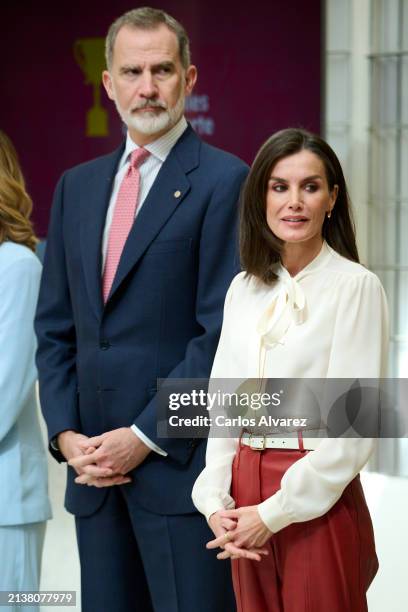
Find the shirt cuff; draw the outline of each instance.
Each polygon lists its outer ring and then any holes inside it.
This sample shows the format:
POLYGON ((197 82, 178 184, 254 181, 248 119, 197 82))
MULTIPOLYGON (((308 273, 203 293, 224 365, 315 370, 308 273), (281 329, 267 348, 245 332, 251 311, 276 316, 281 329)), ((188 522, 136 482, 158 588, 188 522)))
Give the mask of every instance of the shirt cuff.
POLYGON ((51 449, 57 452, 60 452, 60 449, 58 443, 58 435, 56 436, 54 436, 49 442, 51 449))
POLYGON ((205 515, 205 517, 208 523, 210 518, 215 512, 220 511, 227 509, 229 509, 227 505, 227 508, 226 508, 222 502, 218 499, 211 499, 206 502, 205 515))
POLYGON ((168 453, 162 449, 150 440, 137 426, 133 424, 131 427, 131 429, 136 436, 147 446, 153 451, 163 456, 168 456, 168 453))
POLYGON ((292 518, 285 512, 281 508, 277 499, 278 492, 258 505, 257 508, 261 519, 271 532, 275 533, 288 526, 293 522, 292 518))

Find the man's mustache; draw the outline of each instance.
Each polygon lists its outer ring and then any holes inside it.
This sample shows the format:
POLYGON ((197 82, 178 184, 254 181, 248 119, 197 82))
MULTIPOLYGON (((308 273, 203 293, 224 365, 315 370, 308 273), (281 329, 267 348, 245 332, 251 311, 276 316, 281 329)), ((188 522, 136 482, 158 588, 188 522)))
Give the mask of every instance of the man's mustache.
POLYGON ((144 108, 161 108, 165 110, 167 109, 167 105, 165 102, 158 100, 150 100, 146 99, 132 107, 131 111, 140 110, 144 108))

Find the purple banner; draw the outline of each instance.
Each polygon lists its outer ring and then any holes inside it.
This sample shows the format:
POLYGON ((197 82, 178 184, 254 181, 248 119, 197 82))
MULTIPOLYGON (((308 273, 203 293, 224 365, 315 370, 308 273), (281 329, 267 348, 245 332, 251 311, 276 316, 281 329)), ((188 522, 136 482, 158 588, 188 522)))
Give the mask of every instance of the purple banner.
MULTIPOLYGON (((118 0, 114 3, 89 0, 82 3, 62 1, 48 5, 31 2, 8 4, 2 11, 2 36, 0 40, 3 91, 0 100, 1 128, 7 132, 15 144, 20 156, 29 191, 34 201, 34 217, 36 230, 40 236, 46 236, 51 199, 56 182, 65 169, 114 149, 122 139, 122 127, 115 110, 99 83, 102 41, 111 22, 122 13, 137 6, 118 0)), ((193 95, 188 102, 188 117, 199 134, 208 141, 237 155, 249 163, 262 142, 274 131, 289 126, 301 126, 318 132, 320 128, 321 61, 321 1, 254 0, 244 4, 228 1, 164 0, 149 4, 168 11, 184 24, 191 37, 193 62, 198 66, 199 78, 193 95)))

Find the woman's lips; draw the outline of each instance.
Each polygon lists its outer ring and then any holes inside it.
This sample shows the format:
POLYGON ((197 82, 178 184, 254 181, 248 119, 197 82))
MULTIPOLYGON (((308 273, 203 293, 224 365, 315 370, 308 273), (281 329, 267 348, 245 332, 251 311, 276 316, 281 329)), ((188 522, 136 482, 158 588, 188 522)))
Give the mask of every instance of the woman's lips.
POLYGON ((282 218, 282 221, 286 223, 295 224, 299 224, 307 222, 308 220, 307 218, 301 217, 296 218, 296 217, 289 217, 285 218, 282 218))

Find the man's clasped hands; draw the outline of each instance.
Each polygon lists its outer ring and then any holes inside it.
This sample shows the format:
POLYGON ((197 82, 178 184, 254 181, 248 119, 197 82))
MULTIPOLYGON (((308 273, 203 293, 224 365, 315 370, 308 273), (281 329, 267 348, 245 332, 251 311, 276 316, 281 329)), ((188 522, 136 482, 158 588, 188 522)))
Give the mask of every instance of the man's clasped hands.
MULTIPOLYGON (((130 483, 129 472, 142 463, 151 451, 134 433, 130 428, 122 427, 91 438, 73 431, 65 431, 58 435, 58 446, 71 467, 77 472, 75 483, 99 488, 130 483)), ((216 557, 221 560, 243 558, 259 561, 268 551, 265 544, 273 534, 262 521, 256 505, 227 510, 219 510, 210 516, 209 524, 216 538, 207 543, 208 549, 221 548, 222 550, 216 557)))

